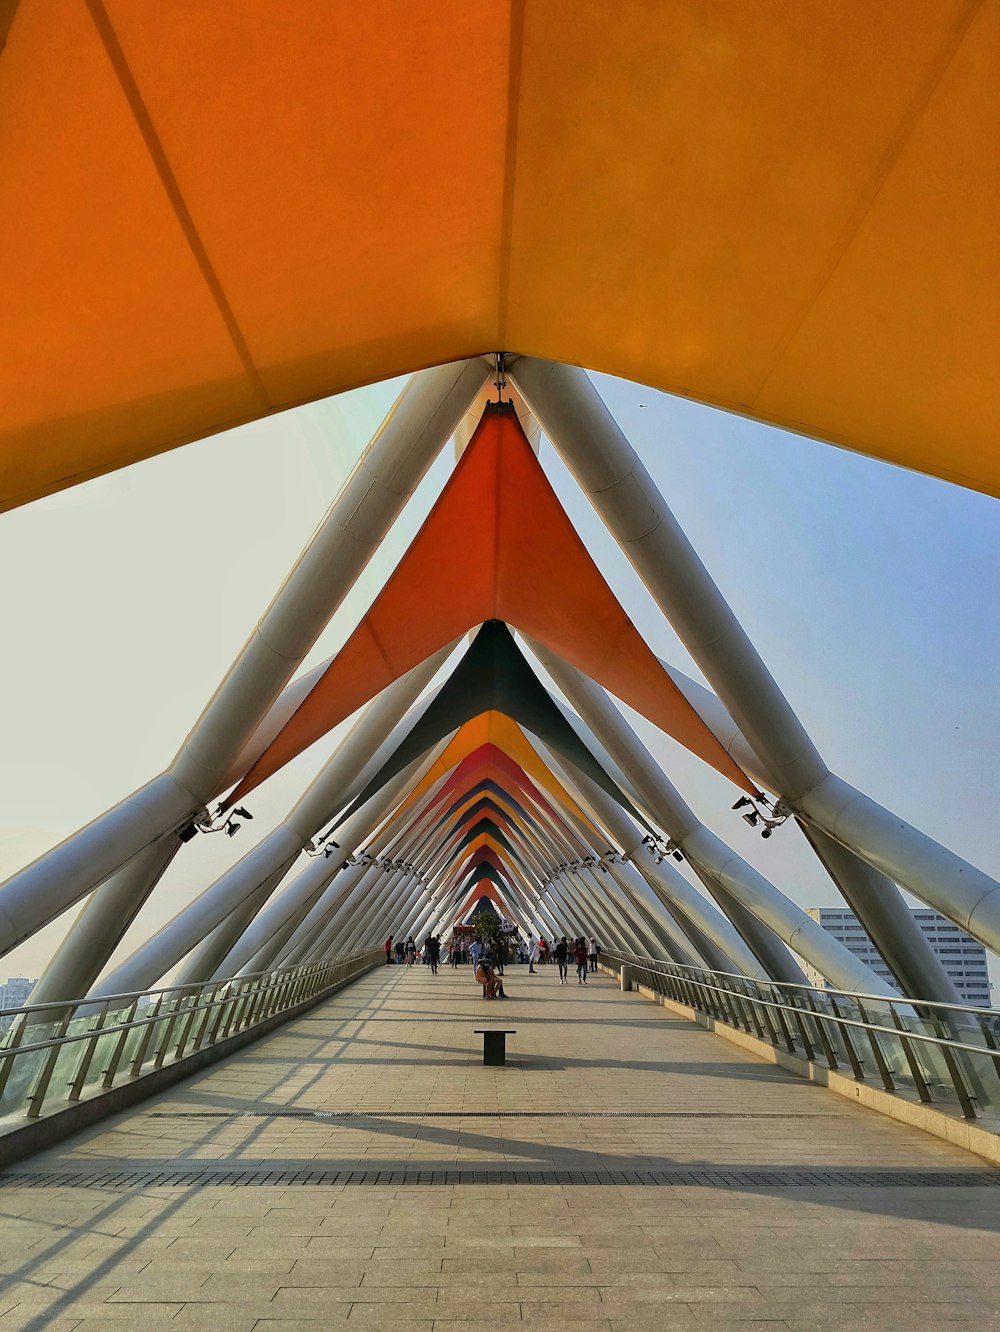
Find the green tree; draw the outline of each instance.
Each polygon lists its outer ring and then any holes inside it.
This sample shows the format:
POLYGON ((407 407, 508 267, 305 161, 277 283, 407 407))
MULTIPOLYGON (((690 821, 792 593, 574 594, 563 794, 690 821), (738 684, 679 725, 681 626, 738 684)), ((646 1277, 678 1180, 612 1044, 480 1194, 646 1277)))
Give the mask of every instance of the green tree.
POLYGON ((482 908, 473 914, 470 923, 476 928, 476 935, 480 943, 489 949, 490 953, 502 966, 508 962, 507 940, 501 929, 499 920, 495 912, 482 908))

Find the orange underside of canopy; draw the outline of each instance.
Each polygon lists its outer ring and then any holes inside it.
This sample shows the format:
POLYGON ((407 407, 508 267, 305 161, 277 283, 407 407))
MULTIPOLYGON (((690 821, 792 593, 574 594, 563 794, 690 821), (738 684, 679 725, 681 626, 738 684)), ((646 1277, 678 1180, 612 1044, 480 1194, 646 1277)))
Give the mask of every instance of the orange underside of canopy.
MULTIPOLYGON (((480 715, 463 726, 436 762, 399 807, 402 811, 417 801, 439 780, 468 759, 483 764, 472 780, 477 780, 482 776, 495 776, 500 781, 514 769, 526 780, 528 773, 539 786, 532 786, 530 782, 523 788, 552 816, 554 811, 537 787, 544 787, 558 804, 571 813, 573 817, 598 836, 595 826, 537 754, 517 725, 503 714, 491 712, 480 715)), ((431 807, 445 798, 446 787, 442 787, 432 798, 431 807)), ((462 775, 474 771, 471 762, 462 775)))
POLYGON ((489 865, 510 882, 514 882, 514 873, 511 867, 490 847, 481 847, 469 855, 464 861, 461 868, 453 877, 455 883, 461 882, 462 878, 479 866, 489 865))
POLYGON ((578 667, 746 791, 756 789, 666 674, 608 586, 555 495, 513 412, 489 406, 433 509, 366 616, 293 715, 228 798, 227 804, 234 804, 385 687, 442 647, 485 620, 498 619, 523 630, 578 667))
POLYGON ((999 494, 1000 98, 996 97, 1000 7, 992 0, 844 0, 834 4, 630 0, 582 7, 573 0, 389 0, 369 5, 302 0, 150 4, 129 0, 21 0, 0 57, 0 252, 4 257, 4 318, 0 323, 0 509, 273 411, 431 364, 504 349, 605 370, 999 494))
MULTIPOLYGON (((480 811, 475 814, 468 814, 464 817, 460 817, 460 822, 447 832, 444 845, 449 848, 456 846, 467 832, 481 820, 483 816, 480 811)), ((506 835, 518 827, 517 821, 510 817, 491 814, 490 816, 497 825, 506 835)))
POLYGON ((496 839, 487 833, 482 833, 469 844, 468 850, 474 853, 484 849, 490 851, 502 862, 507 866, 507 851, 496 839))
MULTIPOLYGON (((436 843, 442 850, 449 851, 458 847, 466 833, 483 818, 490 819, 508 835, 515 846, 525 842, 536 847, 548 837, 548 830, 540 831, 541 825, 532 827, 495 792, 490 795, 492 806, 488 811, 480 809, 473 812, 481 797, 481 793, 475 792, 469 796, 455 815, 455 822, 438 835, 445 840, 436 843)), ((549 816, 565 835, 569 835, 566 826, 556 813, 552 812, 549 816)), ((455 789, 460 790, 469 785, 468 778, 460 778, 455 789)), ((531 792, 526 789, 519 789, 522 800, 531 800, 531 792)), ((504 779, 509 786, 516 786, 517 782, 508 776, 504 779)), ((480 779, 474 776, 472 785, 480 779)))
POLYGON ((492 803, 490 809, 475 809, 481 797, 480 792, 470 795, 463 805, 455 814, 455 821, 447 833, 449 845, 455 837, 464 835, 470 827, 483 818, 491 819, 506 832, 516 831, 519 836, 528 831, 521 817, 499 796, 492 794, 490 798, 492 803))

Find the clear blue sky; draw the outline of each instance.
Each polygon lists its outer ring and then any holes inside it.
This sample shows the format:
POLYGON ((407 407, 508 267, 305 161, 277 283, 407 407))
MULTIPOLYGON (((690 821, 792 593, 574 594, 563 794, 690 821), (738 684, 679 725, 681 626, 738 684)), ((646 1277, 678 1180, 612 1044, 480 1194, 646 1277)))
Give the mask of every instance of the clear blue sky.
MULTIPOLYGON (((1000 878, 996 770, 1000 754, 1000 610, 1000 502, 619 380, 596 377, 600 389, 831 767, 878 800, 1000 878)), ((206 440, 0 517, 0 560, 8 572, 0 596, 6 643, 0 688, 4 741, 0 789, 0 877, 5 877, 160 770, 177 748, 399 389, 394 384, 371 387, 206 440)), ((640 720, 632 719, 701 817, 802 905, 832 904, 837 895, 792 825, 764 843, 730 812, 733 792, 724 780, 640 720)), ((278 819, 331 749, 324 741, 253 796, 254 822, 238 839, 200 838, 185 849, 137 920, 122 952, 176 911, 278 819)), ((542 462, 600 565, 654 650, 697 676, 697 671, 550 447, 543 443, 542 462)), ((452 462, 446 451, 309 660, 320 660, 346 638, 438 492, 452 462)), ((72 918, 68 916, 0 962, 0 976, 37 973, 72 918)))

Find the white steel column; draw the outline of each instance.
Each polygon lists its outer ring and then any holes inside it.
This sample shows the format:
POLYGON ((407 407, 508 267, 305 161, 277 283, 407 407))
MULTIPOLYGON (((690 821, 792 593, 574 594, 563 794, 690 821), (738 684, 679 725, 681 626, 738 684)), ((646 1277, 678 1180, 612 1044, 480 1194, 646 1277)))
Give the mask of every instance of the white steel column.
POLYGON ((799 814, 995 950, 1000 950, 1000 883, 939 844, 833 774, 829 770, 585 372, 574 367, 520 357, 507 363, 527 402, 660 607, 777 783, 782 798, 799 814))
MULTIPOLYGON (((245 901, 256 889, 284 863, 297 856, 338 808, 343 789, 371 759, 372 751, 429 682, 450 649, 446 648, 397 680, 372 701, 282 823, 214 883, 141 946, 92 990, 92 998, 147 988, 162 976, 245 901)), ((207 956, 188 965, 185 983, 207 979, 219 959, 207 956)))
MULTIPOLYGON (((407 767, 345 822, 339 831, 339 845, 330 856, 318 856, 307 865, 277 900, 269 904, 242 933, 230 952, 217 963, 214 977, 224 977, 243 970, 253 958, 255 972, 270 964, 315 905, 323 901, 325 910, 330 907, 326 891, 331 882, 345 875, 350 876, 354 867, 340 870, 346 860, 371 837, 374 831, 391 811, 407 784, 415 778, 425 764, 422 758, 407 767)), ((339 884, 332 890, 339 895, 339 884)))
POLYGON ((209 979, 219 974, 219 967, 230 950, 234 936, 239 938, 265 906, 277 887, 299 857, 297 853, 283 863, 213 929, 182 962, 175 979, 175 984, 190 984, 209 979))
MULTIPOLYGON (((345 871, 345 875, 355 870, 361 871, 348 884, 344 895, 340 896, 340 876, 331 883, 321 898, 303 919, 284 943, 265 959, 265 966, 289 966, 299 961, 323 936, 327 928, 343 914, 343 919, 349 919, 359 904, 376 886, 377 869, 374 865, 359 863, 345 871)), ((241 973, 252 972, 260 969, 257 954, 241 968, 241 973)))
MULTIPOLYGON (((718 881, 736 900, 838 988, 890 996, 895 992, 832 936, 699 821, 601 687, 532 641, 531 646, 556 682, 600 738, 620 766, 627 770, 646 807, 690 862, 705 871, 711 881, 718 881)), ((720 940, 720 945, 743 966, 743 962, 720 940)))
MULTIPOLYGON (((430 370, 411 379, 167 771, 8 880, 0 889, 0 955, 10 950, 85 896, 153 842, 181 828, 218 794, 235 757, 250 738, 351 587, 488 377, 487 363, 479 358, 430 370)), ((129 900, 119 900, 121 882, 94 906, 107 930, 87 929, 88 940, 96 934, 112 943, 99 959, 68 941, 69 957, 80 957, 75 970, 67 958, 60 960, 60 982, 81 994, 118 943, 120 920, 134 916, 134 883, 128 884, 129 900)))
MULTIPOLYGON (((961 1004, 961 998, 936 953, 920 929, 894 881, 817 827, 797 818, 797 824, 816 855, 898 979, 905 994, 944 1003, 961 1004)), ((668 663, 660 662, 685 697, 744 771, 762 787, 780 792, 780 785, 751 748, 721 700, 713 692, 668 663)))
MULTIPOLYGON (((545 758, 580 802, 592 809, 598 822, 604 825, 686 933, 688 922, 698 931, 698 937, 690 939, 696 950, 703 953, 703 939, 748 976, 769 979, 755 955, 727 917, 666 863, 655 866, 635 824, 604 792, 598 797, 599 788, 576 769, 571 772, 548 750, 545 758)), ((544 665, 622 767, 630 773, 641 797, 647 796, 639 769, 639 751, 625 763, 609 741, 612 737, 610 728, 598 723, 596 701, 569 675, 569 667, 564 681, 555 672, 566 665, 556 659, 542 658, 544 665)), ((646 800, 652 814, 658 821, 663 818, 654 801, 646 800)), ((594 690, 600 688, 584 677, 579 678, 594 690)), ((642 754, 649 765, 655 762, 644 749, 642 754)), ((629 739, 639 746, 639 739, 629 730, 629 739)), ((601 689, 601 698, 610 707, 614 707, 601 689)), ((713 965, 714 957, 705 957, 713 965)))

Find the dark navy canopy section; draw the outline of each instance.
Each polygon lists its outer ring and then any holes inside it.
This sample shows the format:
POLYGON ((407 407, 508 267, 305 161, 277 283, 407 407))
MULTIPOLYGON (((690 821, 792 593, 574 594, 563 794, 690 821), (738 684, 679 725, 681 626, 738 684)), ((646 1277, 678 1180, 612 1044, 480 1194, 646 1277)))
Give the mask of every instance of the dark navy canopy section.
POLYGON ((618 785, 570 727, 516 645, 510 631, 502 621, 492 620, 484 622, 452 674, 406 737, 338 820, 336 827, 374 796, 387 782, 441 740, 478 715, 492 710, 501 712, 533 732, 598 785, 636 820, 648 826, 618 785))

